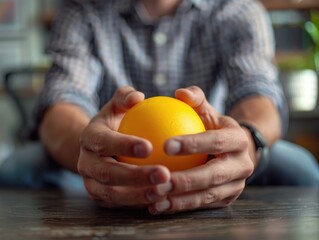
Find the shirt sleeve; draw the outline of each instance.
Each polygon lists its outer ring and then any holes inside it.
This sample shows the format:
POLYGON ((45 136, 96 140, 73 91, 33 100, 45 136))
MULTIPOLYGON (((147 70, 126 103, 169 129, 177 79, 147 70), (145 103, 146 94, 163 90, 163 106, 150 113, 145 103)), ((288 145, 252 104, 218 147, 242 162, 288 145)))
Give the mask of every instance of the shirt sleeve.
POLYGON ((48 53, 52 59, 52 65, 46 75, 44 87, 40 93, 35 108, 35 114, 37 125, 42 120, 45 110, 49 107, 59 102, 65 102, 74 104, 82 108, 90 118, 98 112, 98 101, 97 90, 101 77, 101 64, 93 54, 92 39, 89 24, 85 15, 84 5, 78 1, 72 1, 68 0, 64 2, 61 10, 56 19, 47 48, 48 53))
POLYGON ((228 5, 224 7, 218 15, 218 19, 220 23, 219 30, 221 42, 220 41, 221 71, 221 75, 227 82, 229 95, 226 100, 226 114, 229 113, 233 106, 241 100, 249 96, 258 95, 265 96, 272 100, 278 109, 281 119, 283 134, 286 132, 288 123, 288 110, 280 82, 278 79, 278 72, 274 62, 274 36, 268 16, 261 4, 256 1, 246 0, 237 1, 228 1, 228 5))

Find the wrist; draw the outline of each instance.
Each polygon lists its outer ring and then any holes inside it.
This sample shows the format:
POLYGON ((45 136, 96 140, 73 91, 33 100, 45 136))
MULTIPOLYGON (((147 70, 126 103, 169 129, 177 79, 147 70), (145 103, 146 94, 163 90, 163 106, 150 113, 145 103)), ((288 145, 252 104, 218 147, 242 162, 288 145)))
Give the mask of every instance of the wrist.
POLYGON ((248 180, 248 182, 249 182, 257 176, 259 175, 267 168, 268 164, 268 148, 266 140, 264 138, 260 132, 255 127, 248 123, 242 122, 238 124, 243 128, 247 135, 250 143, 249 146, 250 155, 253 160, 254 158, 254 162, 255 170, 253 174, 248 180))
POLYGON ((85 113, 79 108, 71 104, 57 104, 48 110, 44 116, 40 126, 40 136, 42 141, 49 153, 53 159, 66 168, 72 171, 77 172, 77 162, 80 150, 80 145, 79 140, 83 130, 88 125, 89 119, 85 113))
POLYGON ((241 126, 241 127, 245 133, 247 137, 248 141, 248 152, 251 159, 254 165, 254 169, 258 166, 259 158, 260 154, 258 154, 258 150, 257 150, 252 136, 250 131, 245 127, 241 126))

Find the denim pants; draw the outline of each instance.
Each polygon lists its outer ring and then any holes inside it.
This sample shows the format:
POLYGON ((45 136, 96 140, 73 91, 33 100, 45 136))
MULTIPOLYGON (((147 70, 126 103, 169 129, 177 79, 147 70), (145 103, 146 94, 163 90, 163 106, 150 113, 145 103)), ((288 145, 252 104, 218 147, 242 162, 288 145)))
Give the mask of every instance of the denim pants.
MULTIPOLYGON (((77 190, 85 190, 81 177, 76 174, 64 169, 59 166, 52 160, 44 149, 41 143, 35 142, 27 145, 18 150, 8 157, 0 166, 0 187, 30 188, 37 189, 53 187, 68 191, 77 190)), ((306 150, 294 144, 280 140, 271 147, 269 154, 269 159, 268 164, 265 169, 250 182, 249 185, 267 186, 271 185, 298 186, 319 186, 319 167, 315 158, 306 150)))

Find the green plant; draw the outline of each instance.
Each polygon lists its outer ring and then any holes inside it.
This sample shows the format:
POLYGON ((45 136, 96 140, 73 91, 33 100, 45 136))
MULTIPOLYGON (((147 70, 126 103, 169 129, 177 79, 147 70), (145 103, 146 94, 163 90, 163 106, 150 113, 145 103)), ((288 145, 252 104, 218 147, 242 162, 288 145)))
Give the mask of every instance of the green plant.
POLYGON ((310 21, 307 21, 304 26, 306 31, 310 36, 314 44, 313 51, 313 59, 316 71, 319 72, 319 11, 317 10, 312 10, 310 14, 310 21))

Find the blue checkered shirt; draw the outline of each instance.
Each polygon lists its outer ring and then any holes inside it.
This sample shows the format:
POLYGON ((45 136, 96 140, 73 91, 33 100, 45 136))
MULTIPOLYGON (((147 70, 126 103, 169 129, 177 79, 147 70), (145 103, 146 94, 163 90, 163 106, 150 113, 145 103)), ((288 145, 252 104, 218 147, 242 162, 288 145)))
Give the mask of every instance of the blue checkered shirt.
POLYGON ((253 0, 183 0, 174 15, 163 17, 158 22, 150 18, 144 8, 138 1, 128 0, 66 0, 56 20, 48 46, 48 52, 52 58, 53 64, 46 77, 46 83, 40 95, 36 109, 38 122, 48 107, 62 101, 77 104, 91 117, 110 99, 117 88, 124 85, 132 85, 148 97, 156 95, 174 95, 174 91, 179 88, 194 85, 201 87, 209 99, 214 91, 220 81, 226 88, 226 96, 222 101, 226 115, 236 103, 248 96, 261 95, 269 97, 278 108, 285 127, 287 119, 287 110, 282 90, 277 77, 277 70, 273 63, 274 53, 273 35, 266 13, 261 4, 253 0))

